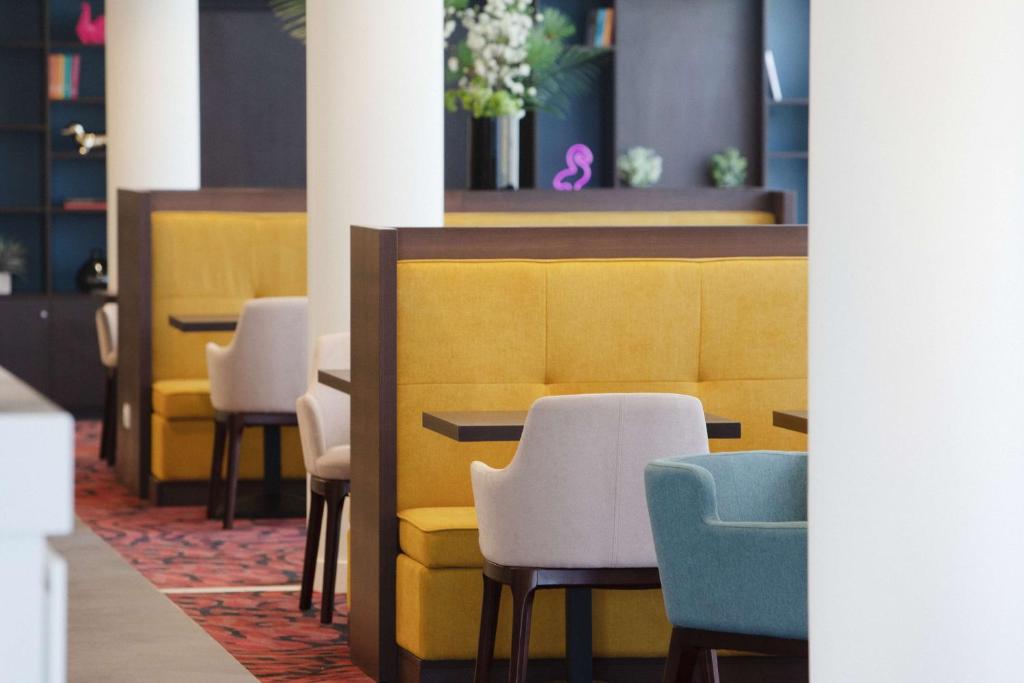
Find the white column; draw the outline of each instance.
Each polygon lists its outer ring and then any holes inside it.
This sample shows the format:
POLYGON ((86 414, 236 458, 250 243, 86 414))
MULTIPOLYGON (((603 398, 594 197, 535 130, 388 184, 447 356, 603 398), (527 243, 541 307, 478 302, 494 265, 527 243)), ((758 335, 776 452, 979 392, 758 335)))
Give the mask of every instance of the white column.
POLYGON ((399 226, 441 226, 443 219, 443 20, 441 0, 308 0, 307 7, 307 167, 309 238, 308 278, 313 336, 349 330, 350 299, 349 226, 355 224, 399 226))
MULTIPOLYGON (((441 226, 443 222, 444 131, 443 118, 443 3, 439 0, 308 0, 307 5, 307 146, 308 284, 311 312, 312 339, 321 334, 350 330, 350 260, 349 227, 354 224, 382 226, 441 226)), ((337 583, 339 593, 344 591, 347 552, 343 535, 337 583)), ((347 531, 348 504, 341 531, 347 531)))
POLYGON ((951 0, 815 0, 812 13, 810 196, 810 592, 811 672, 814 683, 849 681, 1020 681, 1024 656, 1024 433, 1024 170, 1023 3, 1018 0, 991 0, 969 5, 951 0))
POLYGON ((199 77, 198 52, 198 0, 107 0, 105 5, 106 27, 106 102, 108 143, 107 162, 108 225, 107 234, 108 265, 112 292, 117 289, 117 216, 116 193, 118 189, 197 189, 200 185, 199 77))

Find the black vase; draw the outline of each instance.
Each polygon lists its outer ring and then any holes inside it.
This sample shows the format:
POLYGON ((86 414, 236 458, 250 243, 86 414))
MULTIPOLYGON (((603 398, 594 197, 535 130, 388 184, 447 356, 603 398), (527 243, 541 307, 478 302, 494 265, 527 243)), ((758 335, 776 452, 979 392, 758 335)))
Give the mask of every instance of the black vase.
POLYGON ((107 265, 101 250, 95 249, 90 252, 90 258, 82 264, 76 275, 76 285, 79 291, 86 292, 106 289, 108 284, 107 265))
POLYGON ((513 115, 489 118, 470 118, 469 123, 469 171, 470 189, 519 189, 520 183, 519 125, 521 120, 513 115))

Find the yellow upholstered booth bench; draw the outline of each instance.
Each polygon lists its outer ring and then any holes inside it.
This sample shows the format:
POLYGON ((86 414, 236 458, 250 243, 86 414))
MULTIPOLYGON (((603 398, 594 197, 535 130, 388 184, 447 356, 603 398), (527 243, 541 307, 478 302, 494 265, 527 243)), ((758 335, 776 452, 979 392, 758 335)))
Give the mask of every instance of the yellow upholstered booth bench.
MULTIPOLYGON (((121 193, 120 239, 142 256, 134 261, 121 250, 121 338, 133 348, 128 360, 134 370, 123 380, 128 411, 138 417, 122 430, 129 439, 137 468, 127 476, 158 503, 200 502, 209 478, 213 438, 213 411, 210 401, 205 356, 206 342, 229 343, 231 332, 184 332, 170 327, 168 316, 194 314, 237 314, 246 300, 259 297, 306 295, 306 219, 303 193, 277 190, 255 191, 202 191, 192 192, 121 193)), ((242 480, 263 478, 262 433, 252 429, 245 434, 240 470, 242 480)), ((282 429, 282 477, 303 480, 305 472, 296 428, 282 429)))
MULTIPOLYGON (((354 230, 353 238, 353 390, 353 514, 350 634, 357 663, 385 680, 388 666, 396 667, 398 680, 439 680, 475 657, 482 591, 481 564, 469 471, 474 459, 501 468, 513 457, 516 443, 460 443, 422 427, 423 411, 468 410, 522 410, 544 395, 599 392, 676 392, 700 397, 708 411, 742 421, 742 439, 712 441, 712 450, 805 449, 805 436, 770 426, 773 409, 806 406, 806 228, 760 225, 756 227, 544 228, 525 230, 354 230), (375 662, 363 646, 371 639, 391 643, 393 656, 381 645, 375 662), (393 619, 393 636, 381 622, 393 619)), ((594 591, 593 633, 598 679, 634 680, 657 669, 667 650, 670 631, 659 591, 594 591)), ((530 648, 531 668, 549 665, 554 676, 564 651, 564 606, 560 591, 537 594, 530 648)), ((501 614, 496 656, 508 658, 510 615, 501 614)))

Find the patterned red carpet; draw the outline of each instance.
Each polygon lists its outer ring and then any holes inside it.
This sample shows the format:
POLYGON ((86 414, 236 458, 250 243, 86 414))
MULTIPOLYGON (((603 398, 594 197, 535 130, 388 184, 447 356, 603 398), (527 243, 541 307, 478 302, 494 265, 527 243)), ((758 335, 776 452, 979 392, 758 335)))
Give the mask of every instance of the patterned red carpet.
MULTIPOLYGON (((155 507, 136 498, 117 482, 110 467, 98 460, 99 426, 98 422, 78 422, 76 432, 76 514, 159 589, 280 586, 300 582, 305 524, 299 519, 275 520, 238 520, 232 531, 221 530, 219 522, 207 520, 203 507, 155 507)), ((297 610, 297 591, 173 593, 168 596, 261 681, 370 681, 349 660, 346 615, 344 600, 337 600, 334 625, 320 625, 315 609, 304 615, 297 610)))

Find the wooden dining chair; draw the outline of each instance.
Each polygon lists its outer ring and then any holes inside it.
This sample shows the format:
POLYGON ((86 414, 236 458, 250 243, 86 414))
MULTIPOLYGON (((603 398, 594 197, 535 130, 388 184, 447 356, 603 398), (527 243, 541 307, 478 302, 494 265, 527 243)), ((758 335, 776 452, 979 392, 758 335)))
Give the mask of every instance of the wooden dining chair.
POLYGON ((321 623, 331 623, 333 619, 335 588, 341 533, 341 519, 350 484, 350 398, 348 394, 326 387, 318 382, 316 374, 320 368, 346 369, 350 367, 350 336, 347 332, 320 336, 315 345, 313 367, 307 391, 296 403, 304 462, 309 479, 309 513, 299 605, 301 612, 312 606, 312 595, 323 515, 326 507, 327 519, 325 534, 323 579, 320 619, 321 623))
POLYGON ((512 462, 503 469, 494 469, 481 462, 472 462, 471 473, 483 558, 484 591, 475 679, 478 683, 489 683, 502 585, 512 587, 513 627, 509 682, 522 683, 527 680, 528 649, 534 592, 552 588, 657 588, 660 584, 644 494, 643 467, 654 459, 671 455, 708 453, 708 440, 702 404, 696 398, 674 394, 596 394, 548 397, 537 400, 528 413, 521 440, 512 462))
POLYGON ((101 436, 100 458, 112 466, 116 460, 117 422, 116 414, 117 408, 117 376, 118 354, 117 336, 118 330, 118 304, 114 302, 107 302, 97 309, 95 315, 100 359, 105 371, 104 405, 101 436))
POLYGON ((280 445, 281 426, 297 425, 296 400, 304 392, 308 365, 308 305, 306 297, 272 297, 249 300, 244 304, 235 334, 230 344, 222 347, 211 342, 206 347, 211 402, 215 411, 215 430, 207 514, 212 517, 217 511, 226 441, 228 459, 223 524, 225 530, 233 527, 237 494, 242 436, 246 427, 262 427, 265 439, 270 439, 280 445))

